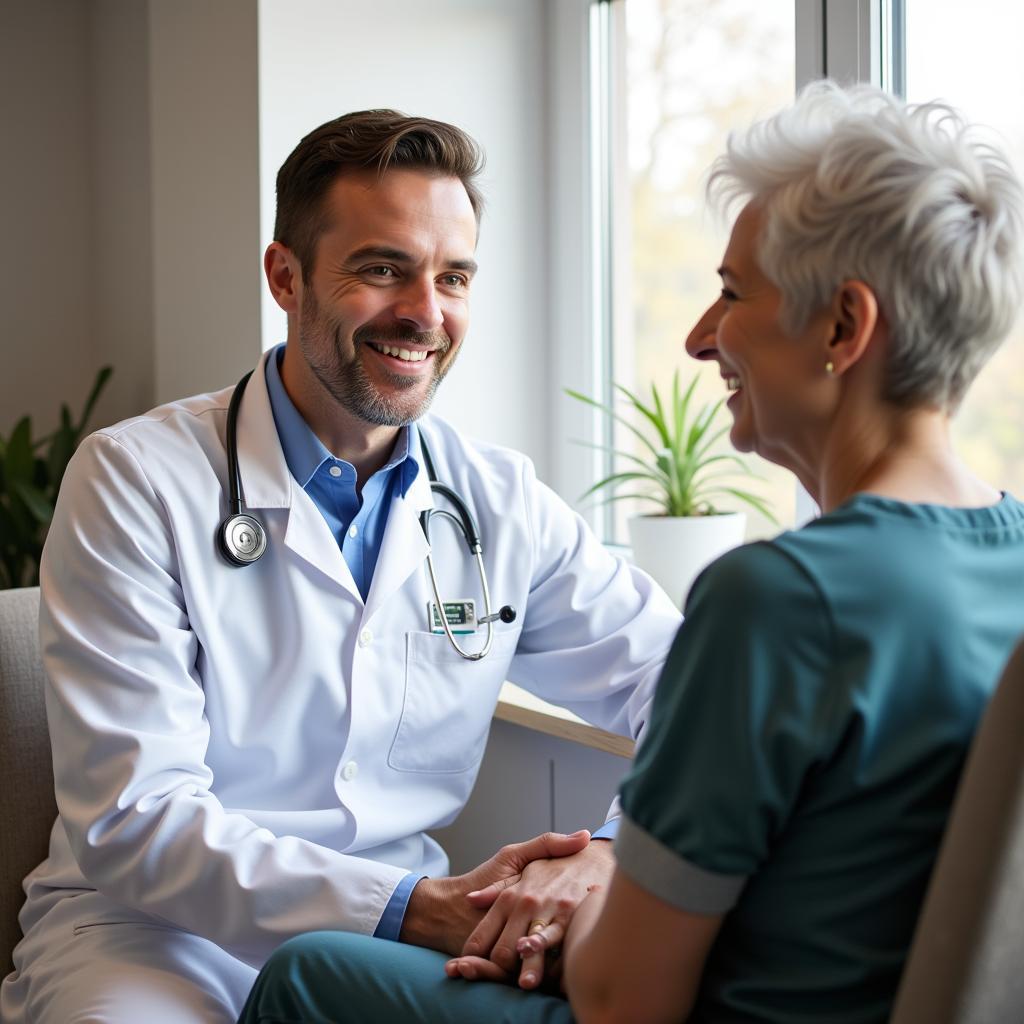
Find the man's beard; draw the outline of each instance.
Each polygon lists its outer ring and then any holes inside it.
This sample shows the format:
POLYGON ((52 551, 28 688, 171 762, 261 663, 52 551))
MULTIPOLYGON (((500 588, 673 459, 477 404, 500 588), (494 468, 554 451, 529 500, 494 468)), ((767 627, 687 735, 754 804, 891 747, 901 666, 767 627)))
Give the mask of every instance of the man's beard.
MULTIPOLYGON (((353 333, 353 353, 347 356, 342 349, 342 328, 329 316, 322 312, 311 290, 307 290, 303 300, 302 317, 298 338, 303 354, 315 377, 342 407, 367 423, 380 426, 399 427, 415 421, 427 411, 439 385, 455 360, 443 358, 451 348, 451 340, 442 329, 419 333, 410 326, 398 322, 383 326, 364 325, 353 333), (404 341, 427 346, 434 351, 432 358, 433 370, 423 397, 402 402, 400 395, 383 395, 368 376, 358 354, 359 346, 371 342, 382 344, 397 344, 404 341)), ((422 379, 392 373, 388 378, 396 391, 410 391, 421 386, 422 379)))

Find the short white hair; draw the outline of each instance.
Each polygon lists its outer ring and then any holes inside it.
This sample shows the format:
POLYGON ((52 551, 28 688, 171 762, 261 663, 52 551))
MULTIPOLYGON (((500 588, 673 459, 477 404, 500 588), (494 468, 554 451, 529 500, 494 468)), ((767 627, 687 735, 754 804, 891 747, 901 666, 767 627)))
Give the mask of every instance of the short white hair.
POLYGON ((723 210, 738 200, 754 203, 763 217, 758 257, 761 268, 782 294, 781 319, 786 330, 800 331, 810 315, 830 301, 843 280, 860 279, 873 289, 891 332, 884 398, 899 404, 955 410, 971 381, 1013 326, 1022 291, 1021 248, 1024 202, 1021 186, 1006 156, 976 133, 955 110, 941 103, 910 105, 869 85, 843 88, 827 80, 806 86, 791 106, 729 138, 726 152, 714 162, 708 186, 709 198, 723 210))

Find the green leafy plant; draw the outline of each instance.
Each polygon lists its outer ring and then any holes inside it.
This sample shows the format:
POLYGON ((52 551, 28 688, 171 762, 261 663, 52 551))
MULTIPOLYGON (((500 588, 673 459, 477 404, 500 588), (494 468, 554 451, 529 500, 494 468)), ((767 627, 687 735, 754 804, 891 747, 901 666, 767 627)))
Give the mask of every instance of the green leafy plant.
POLYGON ((80 418, 74 423, 68 405, 61 405, 60 424, 54 432, 33 441, 31 419, 28 415, 17 422, 9 438, 0 437, 0 589, 36 585, 39 577, 39 560, 62 479, 68 463, 84 434, 86 425, 97 399, 113 371, 105 366, 98 373, 80 418))
POLYGON ((613 473, 595 483, 583 494, 583 499, 603 489, 611 492, 606 501, 637 499, 653 502, 664 516, 681 517, 722 514, 716 502, 729 496, 753 507, 772 522, 777 522, 762 498, 729 482, 739 476, 758 477, 737 454, 717 451, 716 443, 729 429, 728 425, 719 426, 720 414, 726 399, 696 407, 693 400, 697 377, 682 392, 678 370, 673 377, 671 394, 664 400, 655 384, 651 385, 651 405, 620 384, 612 385, 627 401, 647 429, 643 430, 613 408, 578 392, 566 388, 568 395, 597 409, 621 425, 639 440, 645 452, 644 457, 625 451, 598 445, 589 445, 603 451, 609 451, 634 467, 613 473), (648 485, 644 491, 623 493, 619 488, 626 483, 648 485))

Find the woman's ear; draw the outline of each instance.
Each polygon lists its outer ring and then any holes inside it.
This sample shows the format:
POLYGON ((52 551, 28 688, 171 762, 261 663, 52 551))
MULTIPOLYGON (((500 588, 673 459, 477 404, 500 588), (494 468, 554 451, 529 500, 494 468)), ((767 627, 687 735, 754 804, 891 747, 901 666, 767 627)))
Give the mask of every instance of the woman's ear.
POLYGON ((828 344, 827 360, 831 365, 833 374, 840 375, 863 357, 882 323, 877 298, 870 286, 859 280, 848 280, 839 285, 832 302, 832 315, 833 332, 828 344))

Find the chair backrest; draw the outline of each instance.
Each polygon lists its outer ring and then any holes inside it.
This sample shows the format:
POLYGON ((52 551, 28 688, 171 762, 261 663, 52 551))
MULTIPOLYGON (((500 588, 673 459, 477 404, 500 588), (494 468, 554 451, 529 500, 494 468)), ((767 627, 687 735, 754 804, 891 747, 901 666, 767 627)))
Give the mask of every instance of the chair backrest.
POLYGON ((1008 1024, 1024 1020, 1024 641, 1010 658, 973 741, 915 933, 889 1024, 1008 1024))
POLYGON ((25 897, 20 884, 24 876, 46 856, 49 836, 56 816, 50 746, 46 720, 43 685, 44 679, 38 644, 39 588, 0 590, 0 977, 10 969, 10 953, 21 936, 17 916, 25 897))

